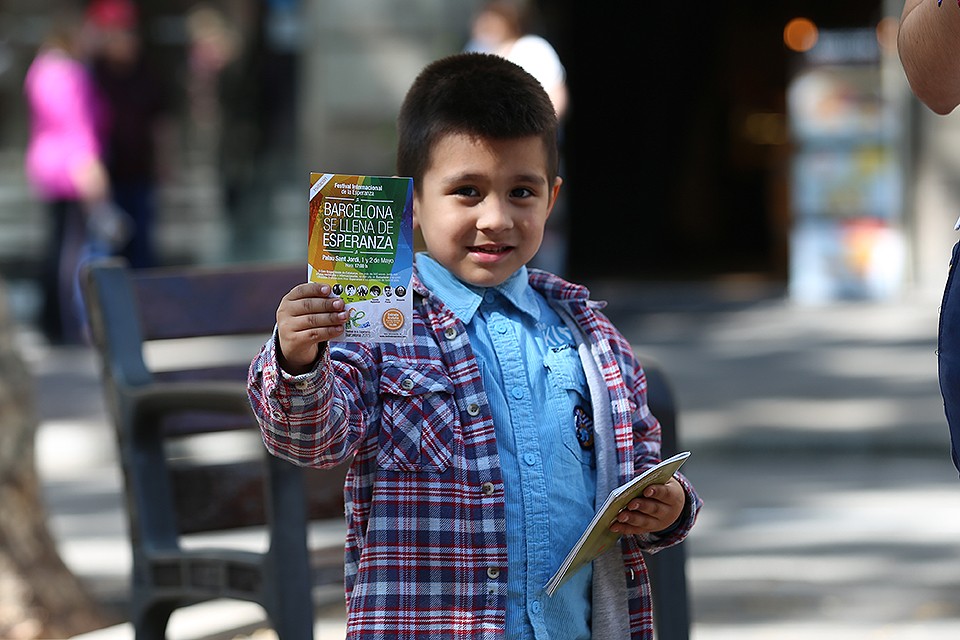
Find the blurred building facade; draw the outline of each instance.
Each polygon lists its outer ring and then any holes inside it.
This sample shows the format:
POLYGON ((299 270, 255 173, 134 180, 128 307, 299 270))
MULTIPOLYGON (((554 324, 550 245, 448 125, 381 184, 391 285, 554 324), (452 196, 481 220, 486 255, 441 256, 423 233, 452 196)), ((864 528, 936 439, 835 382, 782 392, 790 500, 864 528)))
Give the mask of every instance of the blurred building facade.
MULTIPOLYGON (((923 110, 910 95, 895 55, 883 35, 903 5, 897 0, 814 1, 706 3, 684 10, 648 3, 617 2, 608 4, 539 1, 534 29, 554 43, 567 69, 571 105, 563 137, 570 222, 569 276, 580 279, 750 279, 790 288, 798 208, 795 162, 800 142, 792 125, 788 94, 793 80, 817 49, 794 51, 785 42, 785 26, 796 16, 806 17, 824 34, 845 32, 876 33, 873 89, 896 126, 882 129, 896 171, 885 176, 887 215, 902 239, 901 290, 937 291, 942 285, 960 201, 960 157, 951 141, 960 133, 955 117, 940 118, 923 110)), ((301 259, 305 254, 307 180, 310 171, 393 173, 395 115, 407 87, 426 62, 463 49, 478 0, 140 0, 146 44, 178 91, 180 122, 176 160, 163 181, 158 251, 166 263, 301 259)), ((6 0, 0 11, 0 273, 8 279, 30 278, 42 253, 43 218, 23 179, 22 158, 27 128, 21 90, 23 74, 52 12, 71 0, 6 0)))

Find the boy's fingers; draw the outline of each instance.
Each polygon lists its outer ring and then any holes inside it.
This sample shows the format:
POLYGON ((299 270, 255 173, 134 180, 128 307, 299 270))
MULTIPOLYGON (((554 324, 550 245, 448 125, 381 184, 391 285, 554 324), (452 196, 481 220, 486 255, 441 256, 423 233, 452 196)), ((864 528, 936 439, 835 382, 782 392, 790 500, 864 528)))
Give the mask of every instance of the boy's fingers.
POLYGON ((616 518, 611 526, 612 531, 620 533, 635 533, 652 529, 657 527, 658 520, 654 515, 636 511, 623 510, 616 518))
POLYGON ((331 292, 330 286, 326 284, 309 282, 307 283, 302 283, 294 287, 286 296, 292 300, 305 298, 324 297, 329 297, 331 292))
POLYGON ((637 511, 644 510, 645 505, 654 504, 668 495, 664 489, 664 485, 653 485, 643 490, 643 498, 639 497, 632 500, 628 503, 626 508, 633 511, 637 511))
POLYGON ((347 319, 347 313, 344 311, 333 311, 331 312, 309 313, 290 316, 284 319, 281 325, 281 330, 285 330, 296 333, 309 332, 316 330, 329 329, 341 330, 347 319))
MULTIPOLYGON (((666 506, 665 503, 668 502, 672 491, 668 484, 656 484, 646 488, 643 493, 644 498, 636 498, 628 503, 625 510, 642 513, 655 516, 659 512, 663 511, 666 506)), ((671 479, 668 483, 677 481, 671 479)))
MULTIPOLYGON (((663 510, 663 504, 655 500, 635 500, 630 502, 620 515, 622 516, 634 513, 654 517, 663 510)), ((621 521, 626 521, 625 519, 621 518, 621 521)))
POLYGON ((284 314, 292 316, 308 316, 314 314, 327 314, 341 312, 344 308, 344 302, 339 297, 322 297, 310 295, 309 296, 299 295, 300 292, 291 291, 281 304, 277 315, 284 314))
POLYGON ((683 491, 678 482, 675 478, 671 478, 664 484, 656 484, 646 488, 643 495, 648 498, 661 500, 668 499, 675 489, 681 491, 683 491))
POLYGON ((312 337, 311 342, 322 342, 330 340, 337 337, 343 333, 344 325, 326 325, 324 326, 314 327, 308 330, 311 334, 312 337))
POLYGON ((338 312, 314 313, 301 317, 305 324, 305 329, 342 328, 347 319, 347 313, 343 311, 338 312))
POLYGON ((299 304, 305 301, 316 300, 340 300, 342 302, 339 297, 331 295, 331 290, 329 285, 318 283, 302 283, 291 289, 281 300, 281 304, 299 304))
POLYGON ((306 318, 333 316, 342 316, 345 321, 346 315, 343 301, 338 298, 330 299, 310 298, 299 301, 301 308, 299 315, 306 318))

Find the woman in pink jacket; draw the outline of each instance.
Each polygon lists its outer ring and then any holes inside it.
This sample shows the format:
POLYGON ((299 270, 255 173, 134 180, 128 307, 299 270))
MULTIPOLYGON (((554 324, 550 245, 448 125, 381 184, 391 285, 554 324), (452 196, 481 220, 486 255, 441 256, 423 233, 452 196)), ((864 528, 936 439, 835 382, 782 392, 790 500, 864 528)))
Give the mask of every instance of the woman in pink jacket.
POLYGON ((38 51, 26 74, 24 88, 31 124, 25 163, 26 175, 35 192, 48 209, 50 239, 42 275, 44 294, 41 327, 52 342, 77 342, 81 336, 81 323, 73 296, 77 268, 87 239, 87 218, 92 206, 103 201, 108 191, 108 180, 101 161, 101 149, 98 133, 95 94, 90 75, 82 59, 81 23, 61 22, 54 27, 38 51))

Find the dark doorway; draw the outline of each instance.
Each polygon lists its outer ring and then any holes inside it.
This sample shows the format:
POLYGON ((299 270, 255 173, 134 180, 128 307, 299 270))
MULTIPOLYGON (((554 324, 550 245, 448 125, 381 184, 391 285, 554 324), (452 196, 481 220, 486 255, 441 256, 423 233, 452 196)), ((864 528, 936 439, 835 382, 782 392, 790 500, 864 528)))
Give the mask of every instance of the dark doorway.
POLYGON ((786 279, 788 226, 786 185, 790 147, 786 139, 785 92, 792 55, 783 45, 783 28, 789 19, 802 14, 824 28, 866 27, 882 17, 878 0, 788 2, 741 0, 734 3, 688 3, 683 5, 644 2, 586 3, 540 3, 544 26, 567 66, 572 108, 565 127, 564 147, 569 246, 568 273, 572 278, 699 279, 733 273, 748 273, 776 280, 786 279))

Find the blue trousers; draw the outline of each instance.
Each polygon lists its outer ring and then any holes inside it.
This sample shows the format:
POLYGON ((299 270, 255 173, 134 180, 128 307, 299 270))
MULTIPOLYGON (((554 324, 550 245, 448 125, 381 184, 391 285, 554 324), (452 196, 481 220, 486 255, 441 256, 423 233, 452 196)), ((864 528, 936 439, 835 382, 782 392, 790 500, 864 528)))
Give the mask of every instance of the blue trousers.
POLYGON ((960 241, 954 246, 941 306, 938 333, 938 364, 940 389, 944 404, 944 410, 951 437, 952 457, 955 466, 960 472, 960 280, 956 276, 958 261, 960 257, 960 241))
POLYGON ((80 202, 75 200, 57 200, 47 203, 50 227, 50 234, 41 276, 43 303, 39 321, 44 334, 51 343, 81 343, 83 338, 82 320, 74 301, 74 294, 77 270, 86 246, 86 230, 84 209, 80 202))
POLYGON ((155 237, 156 190, 152 182, 146 179, 116 182, 111 185, 115 204, 125 211, 131 217, 133 224, 133 233, 128 244, 121 252, 133 268, 147 268, 157 266, 154 247, 155 237))

